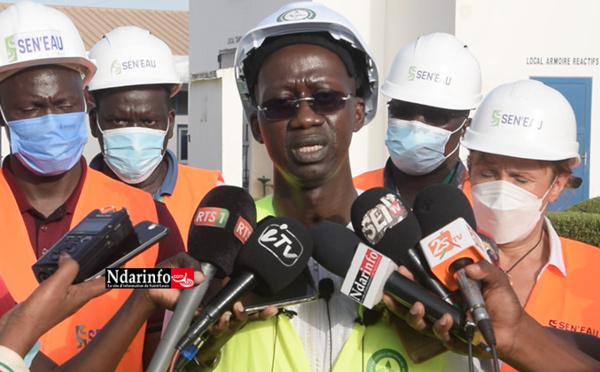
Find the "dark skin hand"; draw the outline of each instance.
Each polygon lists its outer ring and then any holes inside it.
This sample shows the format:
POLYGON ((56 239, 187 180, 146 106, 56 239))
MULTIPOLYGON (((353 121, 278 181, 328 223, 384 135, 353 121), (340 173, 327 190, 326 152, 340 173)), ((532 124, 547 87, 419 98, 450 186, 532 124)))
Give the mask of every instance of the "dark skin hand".
MULTIPOLYGON (((571 371, 595 371, 600 370, 600 362, 583 353, 550 330, 542 326, 525 312, 510 284, 508 277, 502 271, 484 261, 466 266, 465 271, 468 276, 482 282, 482 291, 487 310, 491 320, 495 335, 497 352, 500 359, 521 371, 546 371, 550 370, 571 371)), ((466 353, 466 345, 452 337, 449 332, 452 325, 452 318, 446 314, 432 326, 434 334, 451 350, 461 353, 466 353)), ((410 322, 413 327, 420 330, 426 330, 429 326, 424 322, 422 305, 418 302, 411 310, 410 322)), ((391 298, 383 299, 391 309, 396 305, 390 303, 391 298)), ((481 352, 477 357, 487 357, 481 352)))

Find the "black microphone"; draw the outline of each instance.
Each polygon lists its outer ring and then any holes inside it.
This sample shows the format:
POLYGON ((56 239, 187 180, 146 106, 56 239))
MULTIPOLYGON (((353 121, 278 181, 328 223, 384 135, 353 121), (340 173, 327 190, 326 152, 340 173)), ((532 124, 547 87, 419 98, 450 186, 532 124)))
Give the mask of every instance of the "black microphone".
POLYGON ((470 203, 462 191, 455 187, 445 184, 434 184, 423 189, 415 199, 415 213, 419 218, 422 229, 428 233, 426 237, 421 240, 422 251, 434 274, 450 289, 459 288, 475 322, 488 344, 495 344, 492 326, 484 304, 480 283, 466 276, 464 267, 478 260, 485 259, 491 262, 489 250, 492 246, 485 246, 481 238, 482 234, 477 234, 474 215, 470 203))
POLYGON ((465 318, 460 310, 437 297, 417 283, 403 276, 394 269, 388 274, 388 270, 385 264, 389 259, 366 245, 361 240, 357 235, 342 225, 324 220, 313 225, 310 229, 314 243, 313 257, 321 265, 334 274, 345 277, 342 292, 358 302, 368 298, 373 298, 371 304, 380 303, 382 294, 386 293, 408 309, 416 302, 421 302, 425 308, 425 318, 432 324, 447 313, 453 318, 453 324, 450 332, 458 339, 466 343, 467 336, 464 330, 465 318), (356 284, 353 293, 344 290, 348 279, 356 284), (382 273, 386 278, 382 281, 376 278, 382 273), (375 261, 378 265, 368 265, 375 261), (363 263, 357 265, 357 261, 363 263), (360 291, 361 287, 365 290, 360 291))
MULTIPOLYGON (((312 238, 308 231, 300 222, 288 217, 274 217, 259 225, 244 246, 236 260, 234 273, 230 281, 226 285, 205 308, 186 333, 177 344, 177 349, 182 350, 199 339, 207 329, 211 325, 243 295, 253 289, 259 294, 265 296, 272 295, 282 290, 298 277, 307 264, 313 250, 313 243, 312 238)), ((182 353, 186 359, 191 360, 191 358, 182 353)))
POLYGON ((249 237, 256 225, 256 210, 254 200, 244 189, 235 186, 221 185, 210 190, 200 202, 191 222, 188 238, 188 253, 201 263, 201 268, 205 278, 204 282, 192 289, 184 290, 147 370, 151 372, 164 372, 168 367, 175 350, 176 343, 188 327, 208 288, 213 277, 222 278, 230 275, 233 270, 235 259, 243 245, 249 237))
POLYGON ((434 277, 426 263, 418 244, 422 236, 420 227, 416 217, 399 195, 386 188, 372 188, 359 195, 352 205, 351 212, 351 218, 354 230, 364 241, 396 262, 400 262, 411 271, 419 283, 450 304, 453 303, 450 297, 450 293, 442 283, 434 277))

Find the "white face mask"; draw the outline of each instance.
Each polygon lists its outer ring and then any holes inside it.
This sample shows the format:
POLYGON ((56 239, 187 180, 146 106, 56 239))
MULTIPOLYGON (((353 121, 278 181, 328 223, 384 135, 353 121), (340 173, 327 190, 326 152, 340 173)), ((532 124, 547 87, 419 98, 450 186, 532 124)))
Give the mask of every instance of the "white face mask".
POLYGON ((396 167, 405 173, 411 175, 423 175, 429 173, 437 168, 450 156, 459 149, 459 145, 447 155, 444 154, 446 145, 449 140, 451 135, 462 129, 467 119, 455 130, 451 132, 445 129, 432 126, 421 122, 417 120, 406 120, 393 118, 389 118, 385 142, 387 146, 392 161, 396 167))
POLYGON ((530 192, 509 182, 500 180, 487 182, 472 186, 473 208, 478 227, 489 233, 499 245, 521 240, 531 233, 539 221, 544 209, 543 201, 554 184, 556 178, 541 198, 530 192))

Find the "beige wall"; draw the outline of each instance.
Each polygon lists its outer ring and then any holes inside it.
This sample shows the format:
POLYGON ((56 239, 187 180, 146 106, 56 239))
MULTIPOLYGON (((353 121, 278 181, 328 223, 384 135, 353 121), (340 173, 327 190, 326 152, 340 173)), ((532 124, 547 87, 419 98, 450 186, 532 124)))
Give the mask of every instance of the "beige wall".
MULTIPOLYGON (((533 76, 592 77, 591 130, 589 164, 598 164, 600 160, 600 152, 593 152, 600 140, 600 131, 596 130, 600 103, 600 97, 597 93, 600 89, 600 44, 597 39, 600 34, 600 24, 597 19, 600 12, 600 2, 593 0, 553 1, 531 0, 456 0, 456 35, 470 47, 480 62, 482 69, 484 95, 499 84, 533 76), (563 64, 550 64, 548 58, 560 58, 563 64), (583 64, 581 58, 592 58, 591 64, 583 64)), ((600 196, 600 180, 598 180, 598 166, 594 167, 590 166, 590 197, 600 196)))

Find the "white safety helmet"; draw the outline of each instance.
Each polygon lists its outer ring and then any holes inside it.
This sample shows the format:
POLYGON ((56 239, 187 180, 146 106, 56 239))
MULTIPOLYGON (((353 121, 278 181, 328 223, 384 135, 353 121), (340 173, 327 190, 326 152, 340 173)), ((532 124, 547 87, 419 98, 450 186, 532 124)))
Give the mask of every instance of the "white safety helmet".
POLYGON ((266 38, 287 35, 307 33, 325 32, 330 34, 333 39, 346 42, 349 49, 360 52, 364 57, 364 61, 360 61, 366 71, 361 71, 363 79, 359 88, 363 92, 365 103, 365 125, 375 116, 377 108, 378 88, 378 73, 374 58, 367 45, 353 25, 340 14, 319 3, 308 1, 290 3, 283 6, 278 10, 261 21, 258 26, 246 33, 240 40, 235 56, 236 78, 239 93, 241 97, 246 119, 257 109, 251 101, 250 87, 247 86, 247 78, 244 74, 244 62, 252 52, 261 47, 266 38))
POLYGON ((175 95, 181 87, 181 81, 177 73, 172 53, 167 44, 160 39, 150 33, 150 31, 133 26, 122 26, 114 29, 109 32, 90 49, 89 57, 96 62, 98 69, 94 77, 89 83, 88 90, 90 91, 129 86, 159 84, 172 85, 171 97, 175 95))
POLYGON ((0 81, 22 69, 33 66, 54 64, 61 65, 76 69, 84 75, 84 86, 89 82, 96 70, 94 63, 87 58, 85 48, 79 32, 68 16, 53 8, 30 1, 22 1, 10 6, 0 13, 0 65, 0 81))
POLYGON ((453 110, 468 110, 476 108, 482 99, 481 86, 481 70, 478 61, 465 44, 452 35, 445 33, 434 33, 420 37, 403 47, 396 55, 386 79, 381 88, 383 94, 393 99, 429 106, 453 110))
POLYGON ((474 117, 463 138, 462 145, 471 150, 519 158, 552 161, 572 159, 572 166, 577 166, 580 161, 576 130, 576 120, 572 107, 564 96, 556 90, 538 81, 530 80, 523 80, 498 86, 487 95, 475 113, 474 117))

